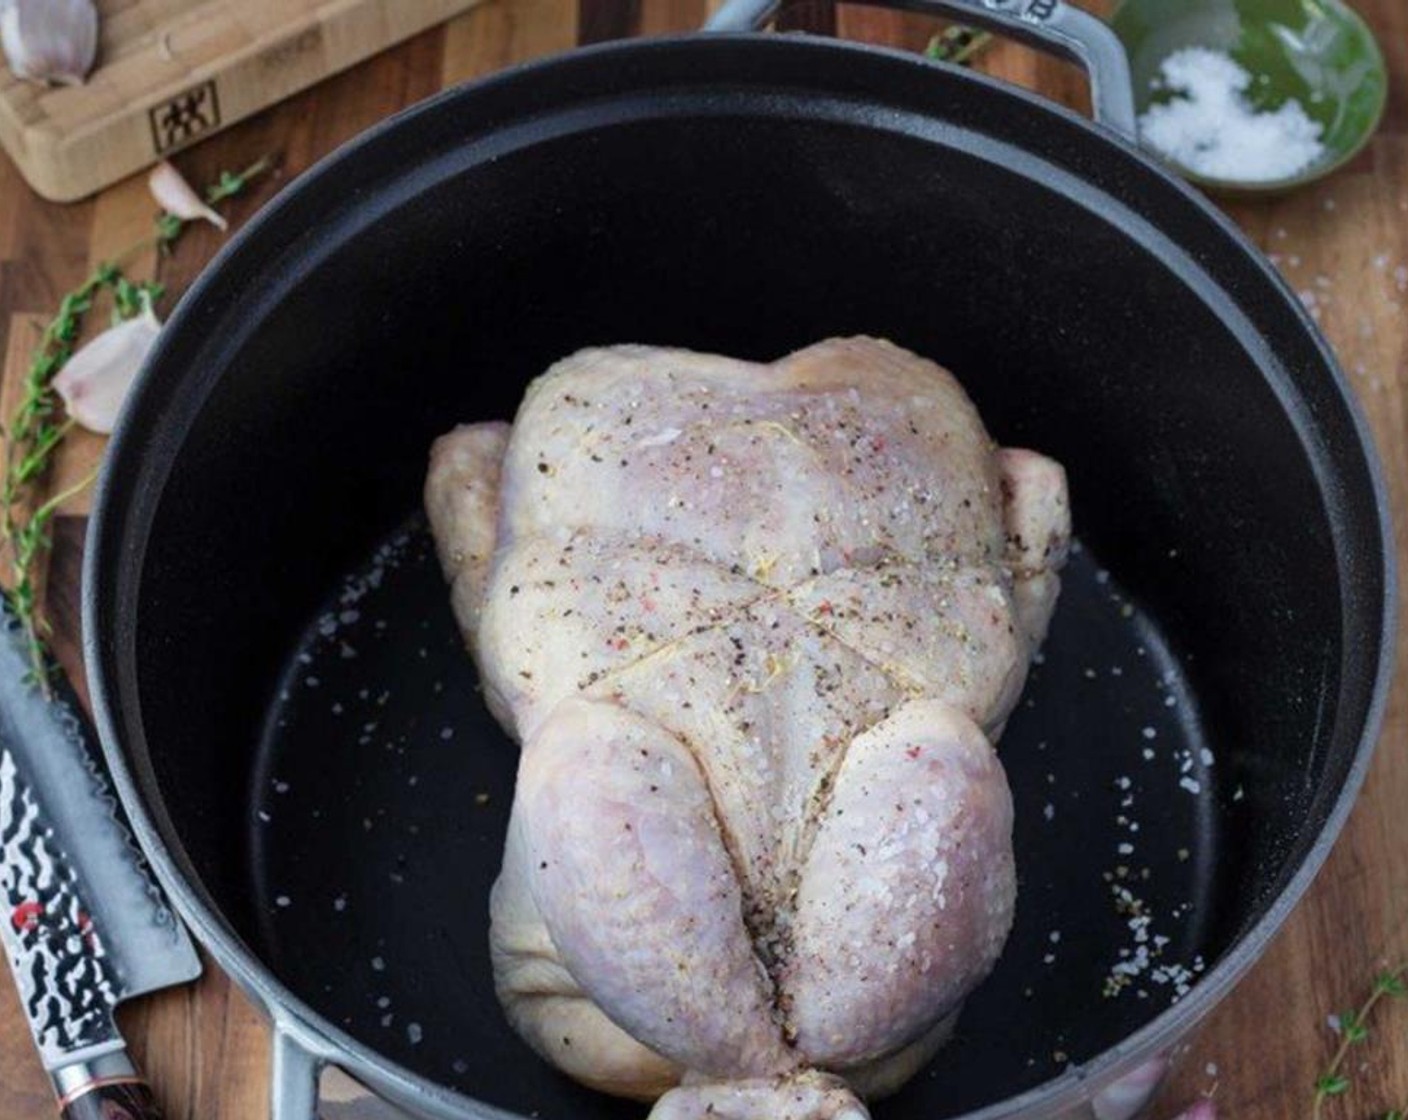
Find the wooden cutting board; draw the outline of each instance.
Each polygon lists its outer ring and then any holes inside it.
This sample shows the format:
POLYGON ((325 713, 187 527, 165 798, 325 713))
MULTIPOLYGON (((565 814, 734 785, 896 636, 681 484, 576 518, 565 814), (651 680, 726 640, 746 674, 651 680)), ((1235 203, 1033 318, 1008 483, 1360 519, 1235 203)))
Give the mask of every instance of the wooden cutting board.
POLYGON ((55 201, 80 199, 468 8, 479 0, 96 0, 102 20, 97 64, 84 86, 46 88, 19 79, 0 65, 0 142, 36 192, 55 201))
MULTIPOLYGON (((1168 1120, 1201 1094, 1214 1094, 1224 1120, 1310 1120, 1313 1082, 1339 1041, 1327 1019, 1363 997, 1375 969, 1408 955, 1408 631, 1401 632, 1398 674, 1380 746, 1358 804, 1328 864, 1269 951, 1185 1049, 1151 1117, 1168 1120)), ((1232 214, 1316 311, 1347 372, 1383 454, 1397 523, 1408 527, 1408 6, 1401 0, 1354 0, 1381 38, 1392 70, 1390 107, 1384 128, 1361 159, 1321 186, 1282 199, 1235 204, 1232 214)), ((228 209, 238 225, 295 175, 353 134, 442 87, 582 42, 697 28, 711 0, 483 0, 480 6, 187 151, 175 161, 195 184, 272 151, 282 154, 282 178, 266 179, 228 209)), ((263 1019, 213 963, 197 985, 147 998, 121 1010, 124 1029, 171 1120, 263 1120, 267 1115, 268 1033, 263 1019)), ((145 236, 154 207, 140 179, 126 180, 80 206, 59 207, 33 198, 10 165, 0 162, 0 351, 10 355, 0 382, 0 409, 6 416, 38 323, 91 266, 145 236)), ((1376 1012, 1371 1037, 1352 1052, 1350 1092, 1329 1102, 1322 1120, 1381 1120, 1390 1108, 1408 1109, 1408 1005, 1405 999, 1376 1012)), ((50 1116, 53 1104, 12 988, 0 974, 0 1118, 50 1116)), ((70 502, 57 522, 48 598, 54 647, 71 675, 82 676, 77 599, 87 493, 70 502)), ((809 27, 839 29, 847 38, 921 49, 935 25, 922 17, 843 7, 838 19, 823 2, 798 6, 809 27)), ((1074 106, 1088 105, 1084 82, 1074 69, 1005 43, 982 58, 981 68, 1074 106)), ((145 256, 133 264, 136 275, 158 274, 174 295, 182 292, 223 241, 215 230, 197 225, 169 257, 145 256)), ((344 1076, 326 1081, 324 1120, 380 1120, 389 1114, 365 1101, 344 1076)), ((53 485, 84 478, 103 448, 98 436, 69 441, 53 485)), ((1400 573, 1408 578, 1408 544, 1400 543, 1400 573)), ((1085 5, 1105 12, 1114 0, 1084 0, 1085 5)))

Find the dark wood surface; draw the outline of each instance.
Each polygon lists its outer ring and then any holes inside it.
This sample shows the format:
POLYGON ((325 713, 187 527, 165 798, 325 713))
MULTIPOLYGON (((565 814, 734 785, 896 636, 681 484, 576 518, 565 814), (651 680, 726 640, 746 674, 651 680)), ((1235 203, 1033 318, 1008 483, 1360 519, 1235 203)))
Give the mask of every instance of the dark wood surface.
MULTIPOLYGON (((1408 726, 1403 657, 1385 732, 1363 795, 1330 861, 1267 955, 1207 1023, 1154 1113, 1169 1117, 1200 1093, 1213 1093, 1224 1115, 1239 1120, 1309 1118, 1314 1079, 1338 1042, 1326 1019, 1362 998, 1376 968, 1408 957, 1408 726)), ((1385 128, 1357 163, 1325 184, 1275 202, 1237 204, 1229 209, 1312 304, 1349 372, 1383 452, 1401 525, 1408 521, 1408 443, 1403 404, 1408 382, 1408 6, 1401 0, 1356 0, 1384 44, 1394 73, 1385 128)), ((449 84, 581 42, 694 28, 705 15, 706 0, 487 0, 482 7, 213 138, 178 158, 179 166, 198 184, 271 151, 280 156, 281 172, 235 203, 230 214, 241 221, 315 159, 386 115, 449 84)), ((258 1120, 266 1115, 267 1032, 258 1015, 215 967, 197 985, 141 1001, 122 1012, 127 1035, 171 1120, 258 1120)), ((89 202, 64 207, 42 202, 27 190, 10 164, 0 159, 0 353, 7 355, 0 408, 7 417, 36 323, 91 266, 144 237, 154 210, 140 178, 117 185, 89 202)), ((1392 1107, 1408 1109, 1408 1000, 1384 1008, 1349 1064, 1354 1086, 1324 1110, 1332 1120, 1378 1120, 1392 1107)), ((0 1120, 53 1114, 54 1105, 9 984, 0 982, 0 1120)), ((60 656, 71 672, 79 671, 77 601, 84 497, 71 502, 57 526, 46 600, 60 656)), ((836 16, 815 0, 787 18, 790 25, 834 26, 848 37, 920 49, 933 29, 931 20, 847 7, 836 16)), ((1005 44, 984 56, 982 68, 1078 107, 1089 102, 1075 69, 1005 44)), ((135 272, 159 275, 174 293, 181 290, 218 248, 220 234, 199 226, 164 260, 148 254, 135 261, 135 272)), ((83 477, 101 452, 100 439, 75 438, 58 470, 55 486, 83 477)))

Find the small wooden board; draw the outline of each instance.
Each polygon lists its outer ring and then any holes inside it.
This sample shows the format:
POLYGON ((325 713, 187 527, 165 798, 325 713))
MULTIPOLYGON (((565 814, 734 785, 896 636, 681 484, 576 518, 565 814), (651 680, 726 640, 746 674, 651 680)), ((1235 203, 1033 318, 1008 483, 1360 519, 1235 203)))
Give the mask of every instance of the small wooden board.
POLYGON ((15 78, 0 60, 0 142, 37 193, 56 201, 77 200, 425 29, 473 7, 479 0, 96 0, 102 19, 97 65, 84 86, 46 88, 15 78))

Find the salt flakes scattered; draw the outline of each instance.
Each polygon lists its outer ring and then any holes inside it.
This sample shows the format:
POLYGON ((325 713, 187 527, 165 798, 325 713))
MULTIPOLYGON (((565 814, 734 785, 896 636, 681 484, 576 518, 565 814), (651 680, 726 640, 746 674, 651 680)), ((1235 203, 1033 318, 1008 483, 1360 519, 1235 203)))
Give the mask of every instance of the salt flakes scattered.
POLYGON ((1054 819, 1055 813, 1055 808, 1053 804, 1048 801, 1043 808, 1043 815, 1046 821, 1050 821, 1054 819))
POLYGON ((1195 795, 1201 793, 1201 783, 1190 777, 1185 776, 1179 780, 1179 787, 1192 794, 1195 795))
POLYGON ((447 741, 453 738, 454 734, 454 729, 450 726, 444 726, 440 732, 440 739, 447 741))
POLYGON ((1219 1070, 1217 1063, 1209 1061, 1205 1067, 1205 1073, 1210 1077, 1217 1077, 1219 1070))
POLYGON ((274 900, 277 907, 286 908, 291 905, 291 899, 286 895, 279 895, 274 900))
POLYGON ((372 958, 370 963, 373 970, 380 972, 385 970, 385 962, 383 958, 379 956, 376 956, 372 958))
POLYGON ((1337 1014, 1330 1014, 1327 1018, 1327 1024, 1329 1028, 1334 1034, 1338 1035, 1342 1033, 1342 1022, 1341 1017, 1337 1014))
POLYGON ((1274 111, 1258 111, 1247 94, 1253 76, 1224 52, 1198 47, 1174 51, 1163 60, 1155 87, 1174 93, 1173 99, 1154 105, 1139 118, 1141 138, 1145 144, 1194 173, 1221 179, 1248 182, 1271 182, 1291 178, 1323 157, 1322 126, 1307 114, 1302 104, 1292 97, 1274 111))
POLYGON ((333 900, 333 909, 337 912, 342 912, 346 910, 348 901, 345 895, 340 895, 333 900))
POLYGON ((1149 740, 1156 738, 1157 732, 1155 728, 1151 726, 1146 726, 1141 729, 1141 734, 1144 739, 1149 740))
POLYGON ((273 782, 273 787, 276 793, 281 794, 287 793, 291 787, 287 781, 277 780, 273 782))
POLYGON ((1200 761, 1204 767, 1210 767, 1214 765, 1215 759, 1212 751, 1205 747, 1200 749, 1199 756, 1200 761))

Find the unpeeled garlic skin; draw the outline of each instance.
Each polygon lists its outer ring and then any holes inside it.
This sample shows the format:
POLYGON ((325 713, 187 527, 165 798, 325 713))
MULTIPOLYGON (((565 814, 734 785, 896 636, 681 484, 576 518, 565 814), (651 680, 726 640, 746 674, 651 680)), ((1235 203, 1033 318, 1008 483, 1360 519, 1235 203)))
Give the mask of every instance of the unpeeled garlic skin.
POLYGON ((97 49, 99 16, 91 0, 4 0, 0 13, 0 41, 11 69, 20 78, 36 82, 81 85, 93 65, 97 49))
POLYGON ((156 201, 165 211, 185 220, 205 220, 223 231, 228 227, 227 220, 205 203, 174 166, 164 161, 154 168, 148 179, 149 190, 156 201))
POLYGON ((68 415, 82 427, 101 434, 111 434, 132 385, 156 342, 162 326, 148 304, 142 313, 105 331, 75 353, 54 379, 53 386, 64 402, 68 415))

